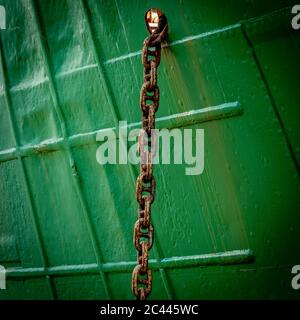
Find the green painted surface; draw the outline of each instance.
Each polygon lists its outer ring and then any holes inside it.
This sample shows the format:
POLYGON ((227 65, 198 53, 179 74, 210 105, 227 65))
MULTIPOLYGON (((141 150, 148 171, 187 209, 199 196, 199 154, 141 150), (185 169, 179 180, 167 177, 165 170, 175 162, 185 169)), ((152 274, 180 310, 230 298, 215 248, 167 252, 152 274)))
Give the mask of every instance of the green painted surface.
POLYGON ((117 126, 119 120, 127 120, 131 127, 140 127, 139 93, 142 82, 141 45, 147 33, 143 20, 145 10, 152 6, 158 6, 167 14, 170 27, 169 46, 163 49, 159 75, 161 98, 157 124, 162 128, 201 128, 205 130, 205 169, 201 176, 185 176, 185 165, 157 165, 154 170, 157 181, 157 195, 152 216, 155 227, 155 244, 150 256, 154 274, 152 299, 221 298, 300 298, 300 292, 291 288, 291 267, 300 263, 299 236, 300 232, 299 127, 299 33, 290 28, 292 1, 202 1, 6 0, 1 0, 7 11, 7 30, 1 30, 0 80, 0 264, 7 268, 7 290, 0 290, 1 299, 108 299, 133 299, 130 289, 131 273, 136 257, 132 242, 133 225, 136 219, 135 181, 139 166, 121 165, 100 166, 96 161, 96 131, 117 126))

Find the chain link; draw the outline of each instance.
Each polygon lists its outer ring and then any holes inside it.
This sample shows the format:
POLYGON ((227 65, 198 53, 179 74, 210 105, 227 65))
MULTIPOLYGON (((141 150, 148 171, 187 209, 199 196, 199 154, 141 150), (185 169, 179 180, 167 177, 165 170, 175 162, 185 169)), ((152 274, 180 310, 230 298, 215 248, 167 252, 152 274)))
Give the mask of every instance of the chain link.
POLYGON ((160 24, 157 29, 148 37, 143 41, 142 58, 142 62, 144 66, 144 82, 141 89, 140 98, 140 106, 142 114, 142 128, 139 136, 138 145, 138 150, 140 158, 140 173, 137 179, 136 188, 136 195, 139 206, 138 209, 138 220, 135 222, 133 243, 137 251, 137 265, 134 269, 132 275, 132 292, 138 300, 145 300, 151 292, 152 288, 152 271, 148 267, 148 259, 149 251, 153 245, 154 233, 154 229, 150 221, 151 211, 151 205, 155 198, 155 190, 156 182, 153 173, 153 159, 157 150, 157 142, 154 130, 155 126, 155 113, 158 109, 159 105, 160 92, 157 83, 157 69, 160 63, 161 55, 161 43, 166 37, 168 29, 166 18, 163 14, 159 21, 164 23, 164 27, 160 24))

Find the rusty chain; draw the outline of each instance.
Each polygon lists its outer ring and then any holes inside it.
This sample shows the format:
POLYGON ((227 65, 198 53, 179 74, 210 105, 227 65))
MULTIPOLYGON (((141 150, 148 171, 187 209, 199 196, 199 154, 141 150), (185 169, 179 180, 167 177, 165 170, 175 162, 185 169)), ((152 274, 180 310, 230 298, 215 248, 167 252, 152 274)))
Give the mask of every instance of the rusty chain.
POLYGON ((159 99, 160 95, 157 83, 157 69, 160 63, 161 53, 161 43, 165 40, 168 30, 167 19, 162 13, 159 17, 159 21, 157 29, 153 31, 151 35, 146 38, 143 43, 142 56, 142 62, 144 66, 144 81, 141 89, 140 98, 140 106, 142 114, 142 128, 139 136, 138 145, 138 150, 140 158, 140 173, 137 179, 136 188, 136 195, 138 203, 138 220, 135 222, 133 243, 137 251, 137 264, 132 273, 132 291, 137 300, 145 300, 151 292, 152 288, 152 271, 148 267, 148 259, 149 251, 153 245, 154 233, 154 229, 150 219, 151 213, 151 205, 155 198, 155 189, 156 183, 153 174, 153 165, 152 160, 156 153, 156 139, 153 130, 155 127, 155 114, 159 106, 159 99))

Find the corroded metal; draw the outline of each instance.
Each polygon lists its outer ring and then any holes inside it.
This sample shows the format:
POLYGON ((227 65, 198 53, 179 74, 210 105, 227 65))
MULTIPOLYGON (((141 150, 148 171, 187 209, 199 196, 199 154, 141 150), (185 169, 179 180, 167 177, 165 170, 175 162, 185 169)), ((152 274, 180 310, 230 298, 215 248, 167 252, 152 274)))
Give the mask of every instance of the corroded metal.
POLYGON ((145 300, 151 292, 152 288, 152 271, 148 267, 148 259, 149 251, 153 245, 154 229, 150 221, 151 211, 151 205, 155 198, 155 189, 156 183, 153 174, 153 158, 156 152, 156 140, 153 134, 153 130, 155 127, 155 113, 158 109, 159 105, 159 88, 157 84, 157 69, 160 63, 161 51, 161 42, 165 40, 168 28, 166 18, 159 9, 151 9, 144 15, 148 31, 152 34, 144 40, 142 52, 142 62, 144 66, 144 82, 141 89, 140 100, 140 105, 142 113, 142 129, 139 138, 138 149, 140 157, 140 174, 137 179, 136 190, 136 196, 139 204, 138 213, 138 219, 134 227, 134 245, 137 251, 137 265, 134 269, 132 275, 132 292, 138 300, 145 300), (151 13, 154 12, 155 19, 152 20, 151 13), (149 26, 151 21, 151 29, 149 26))

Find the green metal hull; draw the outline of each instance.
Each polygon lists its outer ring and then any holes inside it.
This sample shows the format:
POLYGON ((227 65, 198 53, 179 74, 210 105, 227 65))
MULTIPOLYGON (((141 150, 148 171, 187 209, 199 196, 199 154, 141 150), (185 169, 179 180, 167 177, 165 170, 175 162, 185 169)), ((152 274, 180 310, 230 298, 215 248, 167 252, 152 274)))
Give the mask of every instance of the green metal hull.
POLYGON ((157 195, 152 207, 152 220, 155 227, 155 242, 150 254, 150 264, 153 270, 153 289, 150 299, 259 299, 300 298, 300 291, 292 288, 292 267, 300 263, 300 182, 299 178, 300 146, 299 76, 300 30, 294 31, 291 26, 293 1, 227 1, 215 0, 191 1, 17 0, 0 1, 6 10, 7 30, 1 30, 0 77, 0 264, 6 268, 6 290, 0 290, 0 299, 131 299, 131 272, 136 263, 136 253, 132 243, 133 227, 137 213, 135 182, 139 169, 139 165, 99 165, 96 160, 96 134, 98 130, 115 127, 120 119, 140 127, 139 94, 143 79, 140 49, 147 32, 143 21, 145 11, 152 6, 160 7, 169 18, 169 46, 163 49, 159 75, 161 96, 156 125, 162 128, 200 128, 205 130, 205 170, 200 176, 186 176, 184 165, 156 165, 157 195))

